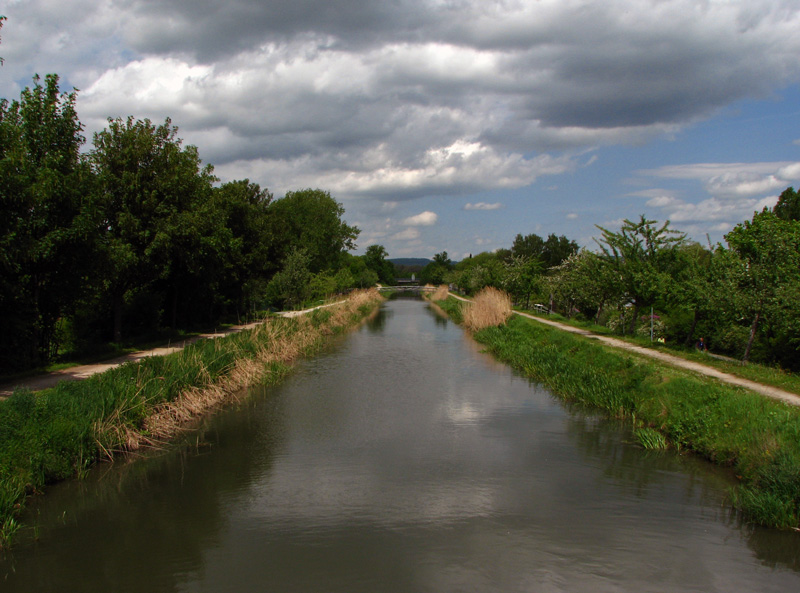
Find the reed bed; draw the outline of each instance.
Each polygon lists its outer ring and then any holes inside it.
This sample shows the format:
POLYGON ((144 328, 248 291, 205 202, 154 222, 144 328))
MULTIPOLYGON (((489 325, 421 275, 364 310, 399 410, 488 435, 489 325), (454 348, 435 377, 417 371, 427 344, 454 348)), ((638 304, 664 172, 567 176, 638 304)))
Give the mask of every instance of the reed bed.
POLYGON ((508 294, 493 287, 487 287, 480 291, 471 302, 464 304, 462 315, 464 327, 468 330, 474 332, 487 328, 505 324, 512 313, 511 299, 508 294))
POLYGON ((135 363, 129 363, 79 382, 62 382, 54 388, 37 393, 21 390, 0 403, 0 547, 7 543, 19 526, 16 518, 27 495, 38 493, 49 483, 82 474, 98 460, 163 445, 198 419, 228 401, 240 397, 243 387, 279 380, 299 357, 309 354, 323 343, 325 336, 343 331, 365 317, 383 299, 375 289, 355 292, 344 303, 291 319, 271 318, 251 330, 216 339, 200 341, 168 356, 149 357, 135 363))

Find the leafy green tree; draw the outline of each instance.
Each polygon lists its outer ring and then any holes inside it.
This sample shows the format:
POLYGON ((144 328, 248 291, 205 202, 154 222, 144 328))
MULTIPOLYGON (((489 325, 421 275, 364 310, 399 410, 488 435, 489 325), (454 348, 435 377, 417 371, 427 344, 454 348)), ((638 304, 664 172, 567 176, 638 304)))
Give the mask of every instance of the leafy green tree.
POLYGON ((292 309, 300 307, 311 296, 311 283, 313 275, 310 269, 311 257, 305 249, 293 247, 285 257, 283 267, 271 280, 268 287, 268 291, 271 301, 280 308, 292 309))
POLYGON ((423 268, 420 274, 420 282, 424 284, 440 285, 445 282, 448 274, 453 268, 453 263, 450 259, 446 251, 443 251, 434 255, 431 262, 423 268))
MULTIPOLYGON (((157 281, 173 289, 173 312, 176 308, 182 284, 205 273, 206 258, 217 259, 214 249, 230 238, 214 220, 204 220, 193 212, 210 199, 212 184, 215 180, 210 166, 203 167, 194 146, 184 147, 169 119, 157 127, 148 120, 109 119, 108 128, 95 134, 90 158, 97 176, 97 203, 103 214, 103 272, 113 309, 113 334, 115 342, 122 339, 124 306, 138 293, 154 289, 157 281)), ((166 295, 161 291, 152 292, 156 317, 166 295)), ((186 297, 197 298, 196 294, 188 293, 186 297)))
POLYGON ((464 259, 454 266, 454 270, 450 275, 452 282, 469 295, 475 294, 485 287, 490 286, 497 288, 503 288, 506 272, 503 261, 497 253, 483 252, 464 259))
POLYGON ((306 189, 300 191, 288 192, 284 198, 273 201, 269 208, 274 234, 281 249, 277 259, 283 260, 284 254, 301 248, 305 249, 310 259, 309 265, 312 272, 339 269, 343 253, 356 247, 356 240, 360 232, 357 227, 348 225, 342 218, 345 211, 342 205, 332 198, 329 192, 317 189, 306 189))
POLYGON ((19 101, 0 101, 0 199, 3 211, 0 224, 0 328, 4 337, 0 350, 0 366, 11 368, 46 362, 57 348, 56 324, 68 312, 92 280, 92 251, 97 227, 92 211, 84 199, 92 184, 91 172, 81 157, 80 150, 83 143, 82 128, 75 110, 76 92, 60 93, 57 75, 46 75, 44 85, 38 76, 34 77, 33 86, 23 90, 19 101))
POLYGON ((223 273, 217 292, 217 298, 233 305, 237 313, 253 308, 260 307, 264 297, 267 281, 278 271, 277 252, 269 208, 273 196, 257 184, 245 179, 228 182, 214 189, 212 197, 213 216, 221 220, 232 236, 228 245, 228 257, 225 261, 223 273))
POLYGON ((378 281, 386 285, 395 285, 395 273, 393 264, 387 260, 388 253, 382 245, 372 245, 368 247, 364 256, 364 260, 368 268, 373 271, 378 275, 378 281))
POLYGON ((551 268, 560 264, 567 258, 578 251, 577 243, 568 239, 564 236, 548 235, 547 241, 535 234, 524 235, 518 234, 515 238, 511 250, 511 255, 518 258, 523 257, 532 260, 538 260, 543 270, 551 268))
POLYGON ((509 292, 516 303, 524 304, 525 308, 530 308, 530 297, 537 290, 542 273, 542 265, 540 260, 535 258, 520 255, 518 256, 512 256, 512 260, 505 264, 505 277, 503 282, 505 289, 509 292))
POLYGON ((643 215, 638 222, 625 219, 619 233, 613 232, 598 226, 602 233, 602 239, 596 240, 602 251, 601 258, 618 279, 623 300, 620 305, 630 305, 633 309, 630 330, 633 334, 640 311, 654 304, 659 298, 670 290, 677 257, 677 249, 685 242, 685 235, 669 228, 669 221, 658 227, 655 220, 648 220, 643 215))
POLYGON ((621 287, 617 276, 598 254, 583 249, 573 254, 553 270, 553 273, 545 280, 555 302, 569 318, 576 309, 598 324, 605 306, 610 303, 616 304, 619 300, 621 287))
POLYGON ((739 286, 740 296, 751 321, 750 330, 743 356, 744 361, 748 361, 760 325, 766 317, 767 322, 782 317, 786 297, 795 294, 800 279, 797 274, 800 269, 800 223, 793 220, 786 220, 766 209, 759 213, 755 213, 751 221, 745 221, 737 226, 724 237, 732 250, 744 261, 739 286))

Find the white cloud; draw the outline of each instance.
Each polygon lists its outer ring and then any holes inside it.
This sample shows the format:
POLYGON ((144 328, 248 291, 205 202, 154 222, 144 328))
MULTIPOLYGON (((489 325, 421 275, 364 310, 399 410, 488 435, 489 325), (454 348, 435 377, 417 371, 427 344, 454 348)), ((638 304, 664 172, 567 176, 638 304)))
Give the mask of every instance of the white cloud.
POLYGON ((463 210, 479 210, 488 211, 501 209, 503 206, 503 204, 498 202, 494 203, 476 202, 478 203, 468 203, 464 205, 463 210))
POLYGON ((404 241, 415 240, 420 238, 420 233, 419 229, 411 227, 406 229, 391 236, 391 239, 399 241, 404 241))
POLYGON ((438 219, 438 215, 434 212, 430 211, 426 211, 419 214, 407 218, 403 220, 403 225, 414 226, 430 226, 435 224, 438 219))
POLYGON ((579 216, 577 213, 573 212, 570 213, 566 215, 566 217, 569 220, 575 220, 579 218, 579 216))

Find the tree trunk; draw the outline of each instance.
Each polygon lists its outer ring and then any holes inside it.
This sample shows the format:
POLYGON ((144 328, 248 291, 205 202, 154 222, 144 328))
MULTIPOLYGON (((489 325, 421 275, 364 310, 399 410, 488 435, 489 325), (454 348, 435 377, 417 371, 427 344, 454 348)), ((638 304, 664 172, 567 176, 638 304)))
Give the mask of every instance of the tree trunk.
POLYGON ((743 357, 742 362, 747 362, 749 358, 759 322, 760 320, 760 311, 758 311, 755 316, 755 317, 751 326, 750 334, 743 357))

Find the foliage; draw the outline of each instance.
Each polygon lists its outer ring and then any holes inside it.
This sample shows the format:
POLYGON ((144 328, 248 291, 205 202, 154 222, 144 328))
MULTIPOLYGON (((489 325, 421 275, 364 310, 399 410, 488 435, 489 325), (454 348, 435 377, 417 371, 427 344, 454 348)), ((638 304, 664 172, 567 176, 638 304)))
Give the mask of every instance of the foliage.
POLYGON ((385 248, 381 245, 369 245, 363 258, 367 268, 371 270, 377 274, 379 282, 385 285, 391 286, 395 284, 395 272, 393 264, 387 260, 388 254, 385 248))
MULTIPOLYGON (((642 215, 637 223, 626 219, 617 233, 598 226, 602 233, 602 239, 596 240, 602 251, 601 258, 614 275, 620 289, 623 299, 619 304, 633 306, 631 324, 638 318, 640 310, 655 304, 656 300, 671 289, 677 249, 685 240, 685 235, 669 228, 669 220, 657 228, 655 220, 648 220, 642 215)), ((634 328, 632 324, 628 331, 632 333, 634 328)))
POLYGON ((76 93, 60 93, 57 75, 48 75, 43 82, 36 76, 32 86, 23 90, 19 101, 0 101, 0 200, 3 210, 0 226, 0 331, 4 338, 0 346, 0 368, 17 369, 46 362, 58 346, 56 324, 62 315, 69 313, 86 288, 85 276, 91 271, 95 231, 94 214, 85 202, 86 190, 92 185, 88 170, 79 153, 84 140, 75 109, 76 93))
POLYGON ((356 247, 355 241, 361 231, 357 227, 348 225, 342 219, 344 208, 326 191, 318 189, 307 189, 288 193, 283 198, 273 201, 269 208, 275 235, 279 246, 278 259, 282 260, 288 252, 301 248, 307 251, 309 258, 309 268, 314 273, 339 267, 342 253, 356 247))

